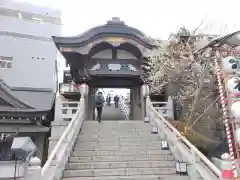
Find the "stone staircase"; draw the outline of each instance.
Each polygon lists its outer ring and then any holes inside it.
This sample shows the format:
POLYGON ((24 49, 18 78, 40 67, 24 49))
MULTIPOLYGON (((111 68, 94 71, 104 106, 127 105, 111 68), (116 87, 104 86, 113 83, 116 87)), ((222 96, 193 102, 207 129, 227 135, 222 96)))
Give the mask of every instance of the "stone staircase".
POLYGON ((104 121, 100 124, 95 121, 85 121, 82 128, 63 174, 63 180, 123 180, 155 180, 159 179, 164 180, 189 180, 189 176, 181 176, 176 174, 175 163, 174 157, 169 150, 161 150, 160 142, 161 142, 160 136, 156 134, 151 134, 152 128, 150 124, 147 124, 142 121, 104 121))

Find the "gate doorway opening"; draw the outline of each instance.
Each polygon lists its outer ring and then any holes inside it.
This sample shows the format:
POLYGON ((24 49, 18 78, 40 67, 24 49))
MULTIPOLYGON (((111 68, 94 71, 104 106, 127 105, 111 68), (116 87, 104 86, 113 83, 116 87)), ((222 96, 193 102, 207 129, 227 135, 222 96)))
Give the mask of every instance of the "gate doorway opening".
MULTIPOLYGON (((114 120, 127 120, 129 119, 131 106, 130 93, 131 90, 126 88, 96 88, 95 91, 96 91, 95 96, 97 96, 98 92, 101 92, 104 97, 105 102, 103 106, 102 117, 101 116, 102 121, 114 120)), ((93 112, 94 112, 93 116, 93 120, 96 120, 97 116, 97 109, 94 107, 93 112)), ((94 98, 93 100, 94 102, 92 103, 96 103, 94 98)))
POLYGON ((98 86, 99 87, 95 87, 91 88, 93 93, 89 94, 88 101, 88 120, 96 120, 97 116, 97 111, 95 107, 95 98, 98 93, 98 92, 102 92, 105 101, 102 114, 102 120, 142 120, 143 113, 141 106, 142 103, 141 92, 140 88, 138 86, 126 87, 122 88, 118 87, 111 88, 98 86), (115 106, 114 97, 116 96, 120 97, 119 98, 119 102, 117 106, 115 106), (110 98, 110 103, 109 101, 110 98))

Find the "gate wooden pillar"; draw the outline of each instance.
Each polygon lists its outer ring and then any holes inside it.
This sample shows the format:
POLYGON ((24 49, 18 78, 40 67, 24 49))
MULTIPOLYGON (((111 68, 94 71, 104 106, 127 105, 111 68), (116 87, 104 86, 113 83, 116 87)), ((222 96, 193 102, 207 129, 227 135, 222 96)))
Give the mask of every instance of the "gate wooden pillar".
POLYGON ((95 88, 93 88, 93 87, 90 83, 89 86, 89 91, 88 98, 87 113, 87 119, 85 120, 94 120, 95 116, 94 118, 94 104, 95 92, 95 88))
POLYGON ((134 86, 131 90, 131 120, 141 120, 142 118, 142 107, 140 95, 140 87, 136 86, 134 86))

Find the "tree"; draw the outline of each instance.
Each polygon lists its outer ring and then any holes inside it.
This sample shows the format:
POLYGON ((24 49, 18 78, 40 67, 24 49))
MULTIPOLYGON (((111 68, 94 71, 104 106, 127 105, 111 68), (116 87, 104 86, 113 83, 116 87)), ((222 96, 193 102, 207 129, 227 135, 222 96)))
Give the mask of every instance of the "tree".
POLYGON ((151 92, 154 94, 161 94, 163 90, 168 96, 172 96, 175 102, 178 120, 177 123, 181 125, 179 130, 194 144, 200 148, 208 151, 213 148, 219 145, 224 137, 220 131, 224 130, 221 119, 221 113, 218 99, 219 99, 217 88, 215 71, 213 65, 213 58, 208 53, 200 54, 196 53, 196 49, 208 42, 207 36, 201 35, 196 35, 197 28, 191 33, 183 26, 176 35, 172 34, 167 42, 159 42, 159 48, 153 51, 151 58, 152 67, 149 78, 149 82, 151 87, 151 92))

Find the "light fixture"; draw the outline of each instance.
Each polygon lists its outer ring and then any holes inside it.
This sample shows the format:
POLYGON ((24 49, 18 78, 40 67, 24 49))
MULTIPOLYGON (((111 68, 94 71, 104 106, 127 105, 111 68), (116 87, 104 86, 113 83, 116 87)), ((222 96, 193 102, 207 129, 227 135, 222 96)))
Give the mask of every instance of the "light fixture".
POLYGON ((149 123, 150 121, 148 116, 147 115, 144 119, 144 121, 145 123, 149 123))
POLYGON ((177 162, 176 160, 176 173, 180 175, 187 175, 187 163, 182 160, 178 160, 177 162))
POLYGON ((161 149, 164 150, 168 150, 169 149, 168 142, 166 140, 162 140, 161 143, 161 149))
POLYGON ((41 18, 33 17, 32 18, 32 19, 41 23, 43 23, 43 20, 41 18))
POLYGON ((158 128, 154 125, 156 124, 152 124, 152 129, 151 133, 153 134, 157 134, 158 132, 158 128))
POLYGON ((22 19, 22 16, 20 12, 18 14, 18 18, 21 19, 22 19))

